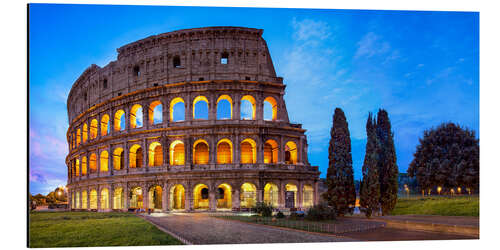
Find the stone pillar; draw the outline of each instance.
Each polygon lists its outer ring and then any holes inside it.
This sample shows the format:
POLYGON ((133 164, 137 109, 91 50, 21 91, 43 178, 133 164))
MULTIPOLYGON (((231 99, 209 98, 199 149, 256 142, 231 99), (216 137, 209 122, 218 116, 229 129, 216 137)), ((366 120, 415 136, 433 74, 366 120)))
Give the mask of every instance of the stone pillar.
POLYGON ((187 211, 192 211, 194 206, 194 198, 192 189, 190 183, 188 183, 187 188, 185 191, 185 207, 187 211))
POLYGON ((209 190, 209 210, 211 211, 215 211, 217 207, 216 193, 216 187, 215 189, 212 185, 209 190))
POLYGON ((148 184, 146 183, 142 185, 143 199, 143 208, 147 211, 149 208, 149 193, 148 184))
POLYGON ((162 186, 162 211, 166 212, 167 210, 168 212, 168 197, 169 199, 168 185, 167 181, 165 181, 162 186))
POLYGON ((189 125, 190 123, 193 119, 193 105, 192 101, 191 96, 192 95, 188 94, 185 101, 185 121, 187 121, 189 125))
POLYGON ((130 203, 129 198, 130 200, 129 193, 129 189, 127 181, 126 183, 125 181, 123 189, 124 195, 124 207, 125 211, 128 211, 129 205, 130 203))
POLYGON ((303 137, 302 135, 299 140, 299 142, 297 146, 297 162, 298 164, 302 164, 304 163, 302 154, 303 152, 303 146, 304 142, 303 137))
POLYGON ((112 144, 109 144, 108 149, 109 149, 108 156, 108 169, 109 175, 113 175, 114 170, 113 161, 113 151, 112 144))
POLYGON ((87 210, 90 210, 90 190, 87 186, 87 190, 86 188, 87 192, 86 192, 87 194, 87 210))
POLYGON ((300 210, 304 209, 303 208, 303 185, 304 185, 302 181, 299 181, 298 185, 297 198, 297 208, 300 210))
POLYGON ((126 173, 130 172, 129 171, 129 147, 128 142, 125 142, 124 149, 124 165, 126 165, 122 167, 124 167, 125 170, 126 168, 126 173))
POLYGON ((241 118, 240 106, 241 102, 241 97, 239 94, 235 96, 235 99, 233 99, 233 115, 232 119, 236 120, 240 120, 241 118))
POLYGON ((149 103, 147 102, 145 102, 142 104, 143 108, 143 129, 144 127, 147 131, 148 130, 150 129, 149 112, 149 103))
POLYGON ((232 190, 232 205, 233 209, 239 209, 240 207, 240 196, 239 187, 233 187, 232 190))
POLYGON ((216 140, 216 136, 214 135, 210 135, 209 138, 209 142, 208 140, 209 146, 209 161, 210 165, 214 166, 216 163, 216 147, 217 143, 216 140))
POLYGON ((240 164, 241 163, 240 160, 241 156, 240 151, 240 138, 239 134, 236 134, 235 136, 235 140, 233 142, 233 157, 234 163, 240 164))
POLYGON ((217 113, 215 96, 212 94, 210 94, 208 98, 209 101, 208 106, 208 119, 213 122, 210 123, 214 124, 216 119, 217 119, 217 113))
POLYGON ((256 143, 257 157, 257 163, 259 164, 263 164, 264 162, 264 151, 263 144, 264 146, 263 136, 261 135, 256 143))
POLYGON ((145 169, 145 171, 149 171, 149 159, 148 155, 149 149, 146 138, 144 138, 143 141, 143 165, 145 169))
POLYGON ((279 143, 278 159, 278 163, 279 163, 283 164, 285 161, 284 151, 285 151, 284 139, 282 135, 280 135, 280 139, 278 143, 279 143))
POLYGON ((261 94, 260 94, 255 97, 256 99, 256 114, 255 121, 256 119, 258 123, 262 123, 263 119, 263 100, 261 94))
POLYGON ((162 124, 164 124, 163 128, 164 127, 168 127, 169 125, 169 111, 170 113, 169 106, 167 100, 167 98, 161 98, 160 100, 162 103, 162 124))
POLYGON ((97 195, 96 194, 97 198, 97 210, 100 211, 101 211, 101 187, 99 186, 98 185, 96 189, 97 195))
POLYGON ((279 186, 278 201, 280 209, 281 208, 285 208, 285 184, 284 182, 280 180, 278 184, 279 186))
POLYGON ((257 191, 257 202, 263 202, 263 191, 264 191, 262 187, 258 187, 256 191, 257 191))
POLYGON ((100 149, 97 149, 96 152, 96 163, 97 177, 101 176, 100 175, 100 155, 101 153, 100 149))
POLYGON ((170 165, 170 153, 169 155, 170 142, 169 138, 165 135, 164 137, 163 156, 164 160, 163 158, 164 165, 170 165))
POLYGON ((97 139, 101 138, 101 123, 102 115, 100 114, 98 114, 96 118, 97 120, 97 131, 96 129, 97 133, 96 138, 92 139, 95 140, 99 140, 97 139))
POLYGON ((111 184, 108 189, 108 207, 110 210, 115 209, 114 206, 114 186, 111 184))

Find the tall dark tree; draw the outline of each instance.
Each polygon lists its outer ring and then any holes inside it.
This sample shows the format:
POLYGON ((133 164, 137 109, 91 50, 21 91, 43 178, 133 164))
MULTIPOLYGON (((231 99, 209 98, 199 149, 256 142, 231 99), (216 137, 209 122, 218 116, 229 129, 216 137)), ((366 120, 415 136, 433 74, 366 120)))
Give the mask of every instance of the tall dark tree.
POLYGON ((410 164, 408 171, 408 175, 417 177, 417 181, 423 193, 430 193, 430 190, 438 186, 447 189, 458 187, 467 187, 471 192, 478 191, 479 185, 479 140, 476 139, 475 132, 466 128, 463 128, 456 124, 452 123, 444 123, 436 128, 424 131, 424 137, 419 139, 419 143, 414 154, 414 158, 410 164))
POLYGON ((371 113, 369 114, 366 126, 367 140, 365 157, 362 169, 363 177, 360 190, 360 205, 366 216, 366 217, 370 218, 373 212, 379 211, 380 207, 380 189, 378 167, 378 162, 380 147, 376 133, 375 125, 371 113))
POLYGON ((356 198, 356 194, 354 182, 352 162, 351 147, 350 135, 347 122, 344 113, 340 108, 336 108, 333 117, 333 125, 331 129, 331 138, 329 144, 329 166, 327 172, 328 191, 324 194, 324 198, 328 201, 329 205, 333 206, 338 216, 342 216, 348 213, 352 213, 355 205, 356 198))
POLYGON ((396 154, 393 137, 393 133, 391 129, 391 124, 386 110, 380 109, 377 115, 376 133, 381 146, 379 154, 378 165, 380 188, 380 202, 382 210, 382 214, 385 215, 394 209, 397 201, 398 185, 398 176, 399 172, 396 160, 396 154))

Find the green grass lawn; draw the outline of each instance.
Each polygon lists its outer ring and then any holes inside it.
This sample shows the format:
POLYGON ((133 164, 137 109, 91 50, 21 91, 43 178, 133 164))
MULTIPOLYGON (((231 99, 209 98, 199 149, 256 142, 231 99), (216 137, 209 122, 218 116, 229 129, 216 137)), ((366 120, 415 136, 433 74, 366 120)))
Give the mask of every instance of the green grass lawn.
POLYGON ((399 198, 395 208, 391 214, 394 215, 408 215, 410 214, 425 215, 460 216, 472 216, 479 217, 479 196, 459 196, 449 197, 441 196, 421 197, 399 198))
POLYGON ((124 213, 106 213, 84 212, 31 212, 29 218, 29 247, 74 247, 78 246, 82 247, 93 246, 133 246, 156 245, 178 245, 182 243, 175 238, 163 232, 145 220, 132 214, 124 213))

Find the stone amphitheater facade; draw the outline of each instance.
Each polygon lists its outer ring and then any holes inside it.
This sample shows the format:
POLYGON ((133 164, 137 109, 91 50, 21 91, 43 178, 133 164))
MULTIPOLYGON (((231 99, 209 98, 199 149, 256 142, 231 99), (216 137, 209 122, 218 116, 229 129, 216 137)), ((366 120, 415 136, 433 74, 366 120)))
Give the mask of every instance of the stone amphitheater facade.
POLYGON ((307 157, 307 140, 301 125, 290 123, 284 99, 285 87, 282 77, 277 77, 266 42, 262 37, 263 30, 239 27, 208 27, 182 30, 155 35, 126 45, 118 49, 117 60, 103 67, 92 65, 83 72, 73 85, 67 100, 69 123, 67 134, 69 150, 66 160, 68 175, 68 191, 70 208, 100 211, 141 209, 154 211, 247 210, 259 202, 267 202, 279 209, 305 209, 318 202, 319 171, 317 166, 310 166, 307 157), (264 120, 264 113, 269 114, 264 120))

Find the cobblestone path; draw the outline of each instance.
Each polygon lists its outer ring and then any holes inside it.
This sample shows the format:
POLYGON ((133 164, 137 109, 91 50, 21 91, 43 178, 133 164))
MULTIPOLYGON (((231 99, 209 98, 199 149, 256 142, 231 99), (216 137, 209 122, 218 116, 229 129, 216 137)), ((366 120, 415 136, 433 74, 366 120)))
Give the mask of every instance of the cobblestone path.
POLYGON ((352 241, 352 239, 304 232, 250 224, 242 222, 215 218, 202 214, 169 214, 162 216, 144 216, 144 218, 183 238, 193 244, 214 244, 257 243, 289 243, 312 242, 323 242, 352 241))

